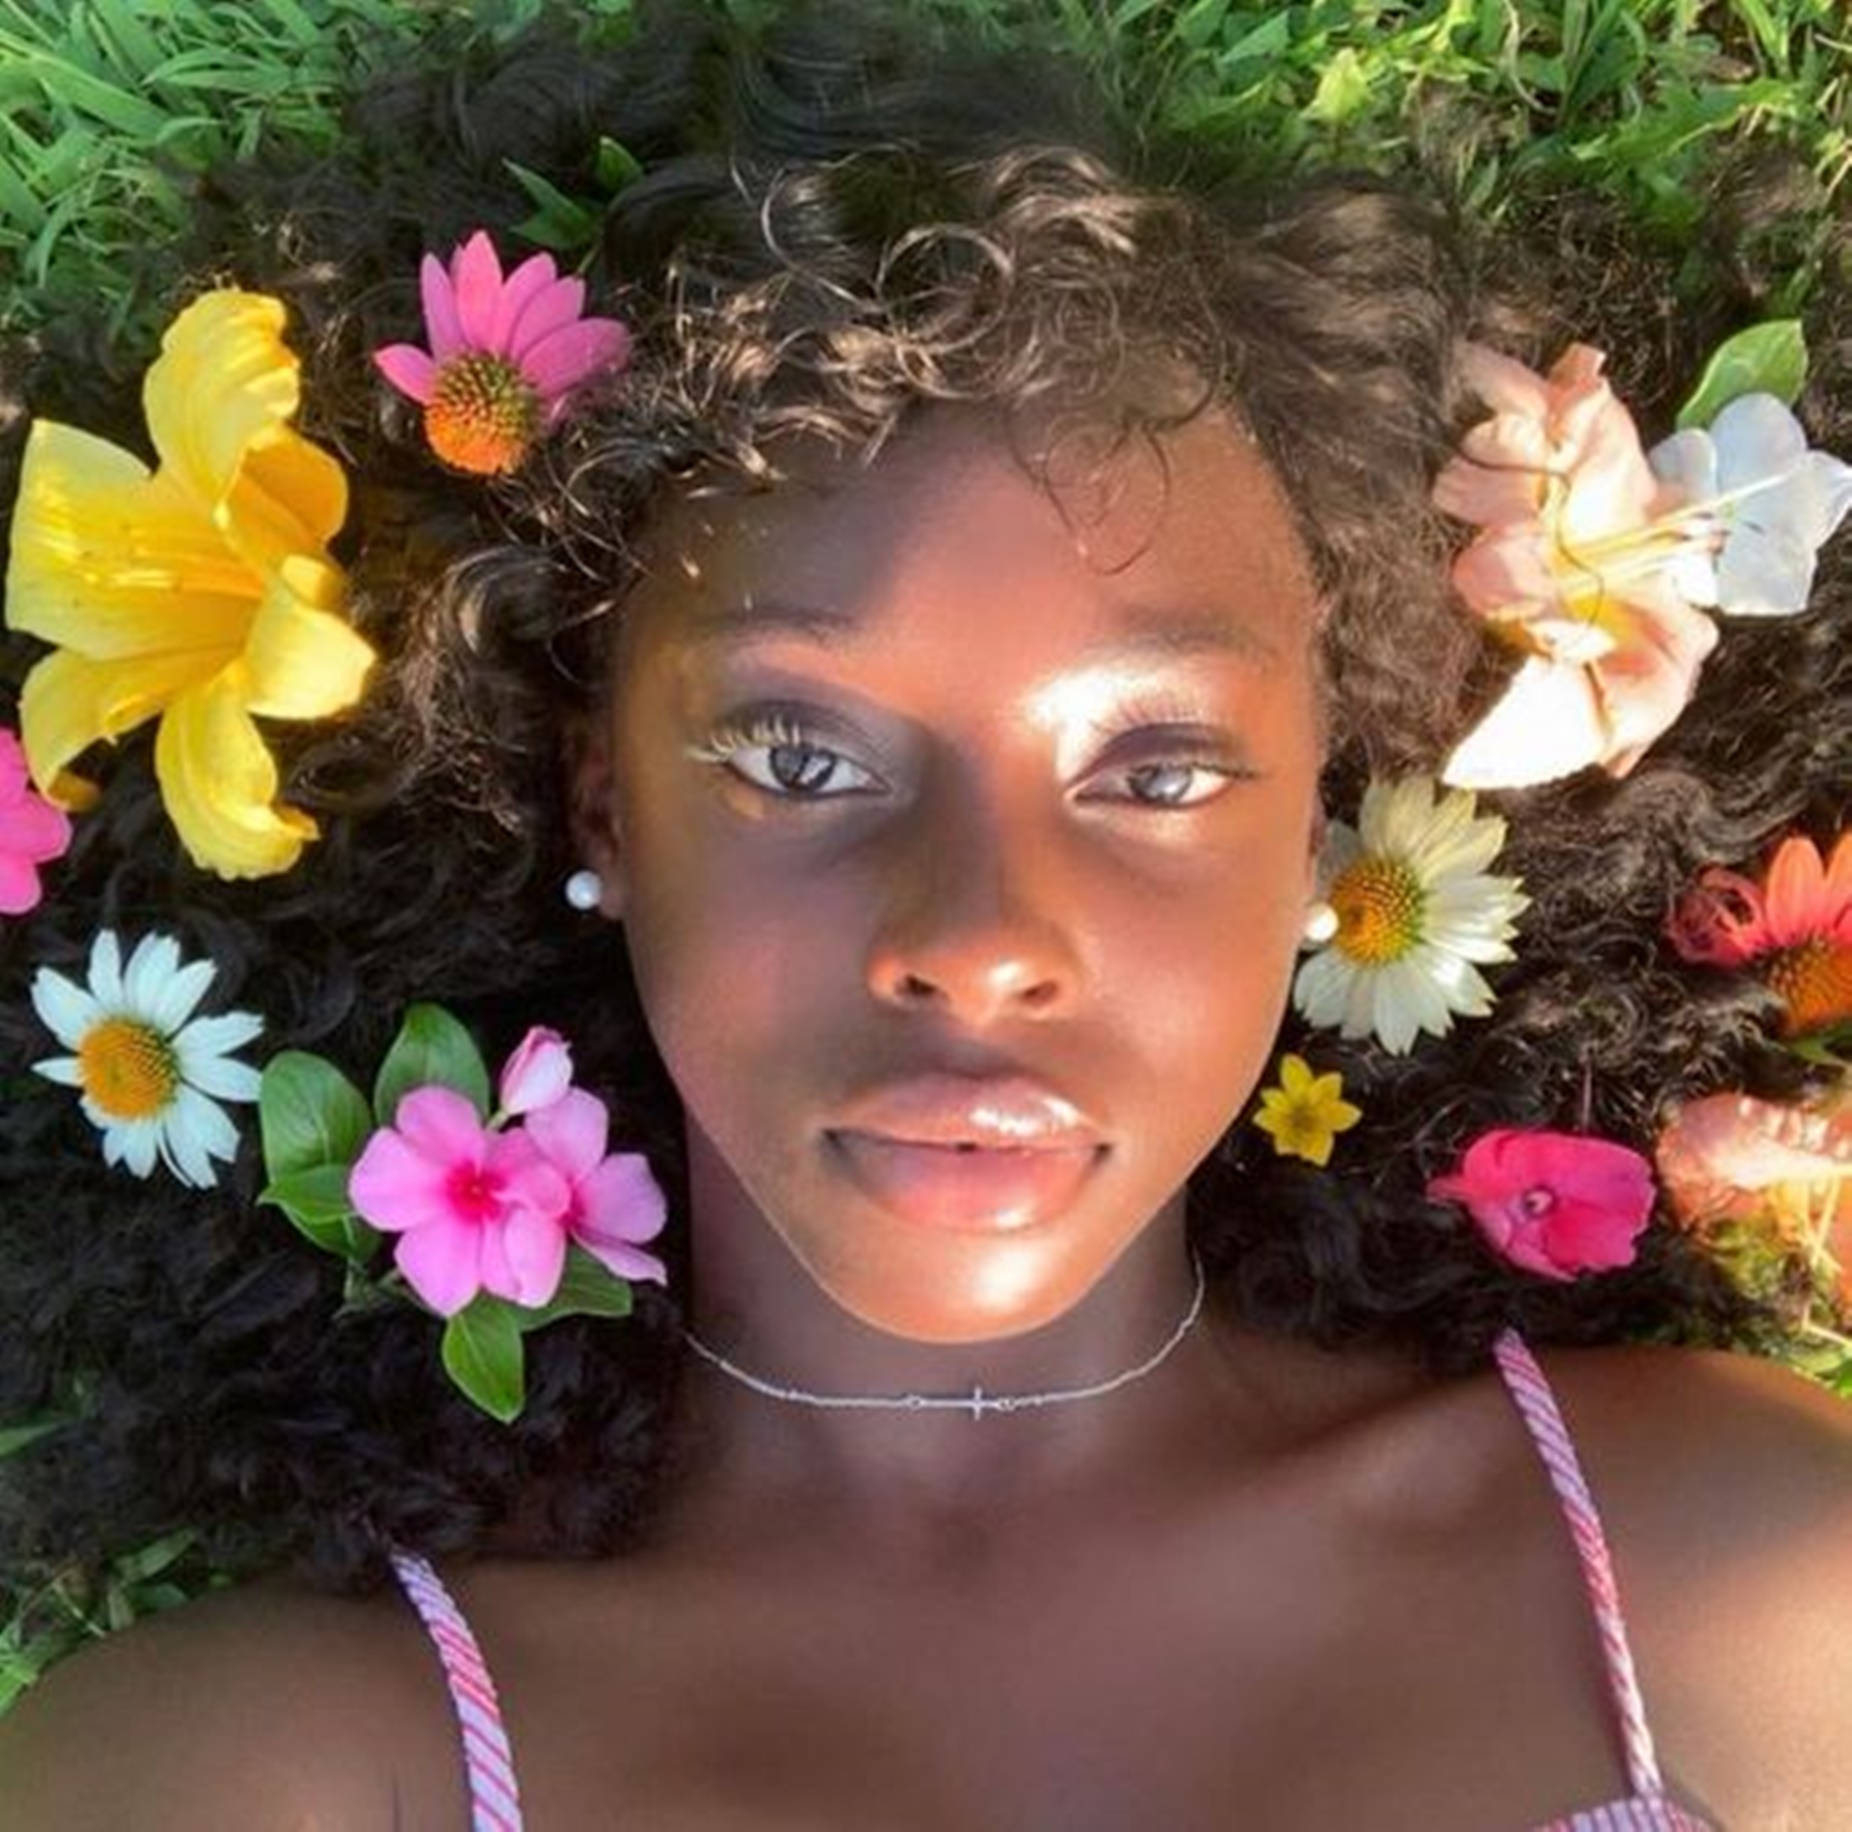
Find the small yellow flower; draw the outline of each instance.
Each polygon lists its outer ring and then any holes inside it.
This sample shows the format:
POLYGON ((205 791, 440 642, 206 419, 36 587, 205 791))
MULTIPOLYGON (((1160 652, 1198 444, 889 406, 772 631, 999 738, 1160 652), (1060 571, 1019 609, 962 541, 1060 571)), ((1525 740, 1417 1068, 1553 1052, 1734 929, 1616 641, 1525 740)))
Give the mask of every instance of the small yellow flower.
POLYGON ((282 341, 284 306, 266 296, 222 289, 199 298, 175 319, 144 382, 144 409, 159 468, 151 474, 132 453, 69 426, 39 420, 28 437, 13 524, 5 609, 9 625, 57 646, 28 676, 21 699, 21 738, 39 791, 67 805, 82 805, 92 792, 67 767, 92 742, 119 737, 158 715, 155 770, 178 835, 195 862, 229 879, 283 872, 318 831, 311 817, 278 801, 278 770, 253 718, 320 719, 355 704, 375 655, 345 619, 345 579, 326 551, 346 516, 347 482, 338 462, 295 431, 300 365, 282 341))
POLYGON ((1354 1126, 1362 1118, 1361 1110, 1342 1098, 1342 1077, 1335 1071, 1316 1076, 1302 1057, 1290 1053, 1281 1058, 1279 1084, 1261 1091, 1261 1109, 1253 1123, 1272 1137, 1277 1155, 1297 1157, 1321 1167, 1329 1163, 1336 1135, 1354 1126))

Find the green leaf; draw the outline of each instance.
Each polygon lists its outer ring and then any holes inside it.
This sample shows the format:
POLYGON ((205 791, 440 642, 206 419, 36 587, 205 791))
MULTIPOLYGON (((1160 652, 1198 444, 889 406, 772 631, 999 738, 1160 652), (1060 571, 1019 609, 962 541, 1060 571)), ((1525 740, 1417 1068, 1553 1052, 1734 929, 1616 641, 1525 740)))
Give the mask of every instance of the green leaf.
POLYGON ((584 246, 596 239, 600 219, 596 210, 560 191, 541 175, 506 158, 502 163, 540 209, 515 228, 517 233, 539 245, 563 252, 584 246))
POLYGON ((319 1164, 270 1181, 257 1200, 280 1207, 292 1223, 314 1244, 355 1264, 365 1264, 375 1253, 380 1237, 356 1212, 346 1191, 352 1166, 344 1164, 319 1164))
POLYGON ((373 1095, 374 1112, 380 1125, 391 1126, 401 1097, 416 1088, 435 1085, 451 1088, 469 1098, 484 1118, 490 1108, 490 1079, 484 1062, 470 1034, 454 1016, 436 1004, 422 1003, 409 1007, 400 1030, 378 1072, 373 1095))
POLYGON ((41 1417, 15 1426, 0 1428, 0 1461, 6 1458, 72 1422, 71 1415, 55 1414, 41 1417))
POLYGON ((596 181, 607 196, 614 196, 642 175, 643 169, 636 157, 619 142, 601 134, 598 143, 595 170, 596 181))
POLYGON ((1676 423, 1679 430, 1709 427, 1724 406, 1743 395, 1760 392, 1774 394, 1789 406, 1797 399, 1806 378, 1808 359, 1802 327, 1797 319, 1781 319, 1754 326, 1727 339, 1710 358, 1693 393, 1678 412, 1676 423))
POLYGON ((1346 47, 1333 56, 1325 66, 1313 98, 1304 111, 1308 119, 1336 126, 1340 125, 1367 106, 1370 96, 1370 82, 1368 74, 1354 49, 1346 47))
POLYGON ((272 1181, 324 1165, 352 1165, 372 1128, 371 1112, 361 1092, 332 1064, 305 1051, 283 1051, 268 1062, 260 1079, 259 1114, 266 1174, 272 1181))
POLYGON ((456 1386, 481 1410, 505 1425, 519 1416, 524 1403, 524 1354, 521 1331, 513 1308, 500 1299, 482 1295, 450 1319, 443 1332, 441 1352, 444 1367, 456 1386))
POLYGON ((614 1273, 583 1248, 575 1244, 570 1246, 561 1282, 552 1300, 544 1306, 515 1310, 517 1325, 524 1334, 569 1316, 628 1317, 632 1308, 631 1284, 614 1273))

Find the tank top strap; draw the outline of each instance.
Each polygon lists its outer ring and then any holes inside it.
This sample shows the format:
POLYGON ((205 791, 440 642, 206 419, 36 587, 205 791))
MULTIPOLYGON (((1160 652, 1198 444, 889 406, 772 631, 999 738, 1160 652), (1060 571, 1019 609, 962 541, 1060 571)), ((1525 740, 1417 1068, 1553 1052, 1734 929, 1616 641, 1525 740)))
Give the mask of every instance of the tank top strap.
POLYGON ((440 1660, 461 1735, 470 1800, 472 1832, 522 1832, 523 1822, 510 1745, 502 1720, 496 1690, 477 1642, 463 1614, 429 1562, 421 1556, 394 1551, 391 1564, 401 1586, 428 1633, 440 1660))
POLYGON ((1568 1523, 1595 1618, 1609 1682, 1622 1733, 1630 1784, 1638 1795, 1659 1796, 1663 1790, 1654 1743, 1647 1721, 1604 1529, 1554 1393, 1534 1355, 1516 1331, 1507 1328, 1493 1345, 1499 1370, 1541 1458, 1568 1523))

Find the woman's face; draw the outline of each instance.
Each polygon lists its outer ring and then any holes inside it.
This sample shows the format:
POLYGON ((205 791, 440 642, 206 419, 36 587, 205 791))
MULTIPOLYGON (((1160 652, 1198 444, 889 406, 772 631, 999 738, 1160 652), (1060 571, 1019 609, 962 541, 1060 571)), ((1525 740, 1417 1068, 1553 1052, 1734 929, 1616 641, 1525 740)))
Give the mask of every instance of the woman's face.
POLYGON ((1312 883, 1320 724, 1313 652, 1314 592, 1287 513, 1260 457, 1223 419, 1207 416, 1162 440, 1169 485, 1147 446, 1132 447, 1096 488, 1055 501, 975 412, 931 411, 866 469, 818 458, 801 483, 749 500, 679 502, 651 533, 649 575, 626 604, 607 733, 584 782, 611 914, 620 914, 652 1032, 685 1102, 694 1189, 739 1212, 699 1226, 769 1226, 835 1301, 871 1326, 924 1342, 1012 1336, 1077 1304, 1154 1217, 1181 1204, 1183 1182, 1247 1100, 1269 1056, 1312 883))

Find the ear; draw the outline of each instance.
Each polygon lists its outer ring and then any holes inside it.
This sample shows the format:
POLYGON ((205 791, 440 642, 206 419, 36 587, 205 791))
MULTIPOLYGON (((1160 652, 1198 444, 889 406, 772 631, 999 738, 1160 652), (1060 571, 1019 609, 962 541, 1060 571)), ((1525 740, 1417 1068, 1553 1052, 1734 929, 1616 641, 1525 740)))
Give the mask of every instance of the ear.
POLYGON ((597 873, 603 886, 598 912, 610 920, 621 921, 626 900, 625 856, 617 810, 615 767, 607 709, 601 706, 570 716, 565 744, 568 778, 566 787, 569 826, 577 859, 597 873))

